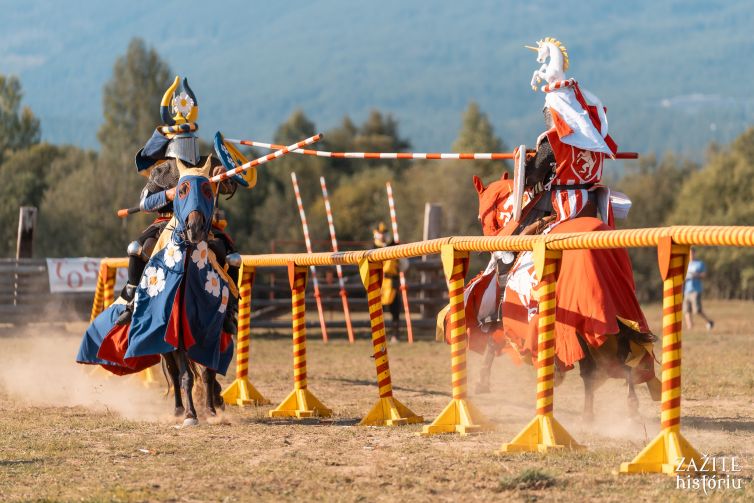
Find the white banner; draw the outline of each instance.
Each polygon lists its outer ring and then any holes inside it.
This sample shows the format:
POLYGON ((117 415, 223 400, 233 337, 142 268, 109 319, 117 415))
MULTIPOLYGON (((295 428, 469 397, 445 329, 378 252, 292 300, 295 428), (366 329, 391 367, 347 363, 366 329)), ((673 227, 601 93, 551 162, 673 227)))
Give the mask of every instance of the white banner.
MULTIPOLYGON (((51 293, 95 292, 96 285, 101 259, 84 257, 80 258, 47 258, 47 264, 49 281, 51 293)), ((127 280, 127 270, 123 268, 117 268, 115 292, 116 296, 127 280)))

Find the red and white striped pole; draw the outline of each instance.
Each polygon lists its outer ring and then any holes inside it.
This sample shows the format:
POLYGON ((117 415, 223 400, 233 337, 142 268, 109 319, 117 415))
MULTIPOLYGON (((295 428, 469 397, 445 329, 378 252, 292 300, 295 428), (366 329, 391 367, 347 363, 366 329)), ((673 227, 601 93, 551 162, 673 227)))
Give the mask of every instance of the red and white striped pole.
MULTIPOLYGON (((409 343, 413 343, 413 336, 408 297, 405 275, 404 272, 399 270, 399 274, 400 288, 402 296, 405 314, 407 331, 407 338, 409 343)), ((386 186, 393 236, 393 242, 397 244, 400 243, 395 205, 392 188, 390 182, 386 182, 386 186)))
MULTIPOLYGON (((304 235, 307 252, 312 253, 312 248, 307 221, 300 192, 295 173, 292 171, 291 176, 299 213, 304 235)), ((324 312, 322 304, 318 281, 317 279, 315 266, 310 266, 315 298, 317 306, 323 341, 328 343, 328 337, 325 323, 324 312)))
MULTIPOLYGON (((334 152, 297 148, 291 153, 321 157, 352 159, 389 159, 422 160, 499 160, 514 159, 514 152, 481 153, 423 153, 401 152, 388 153, 382 152, 334 152)), ((226 139, 227 142, 268 149, 278 149, 284 147, 281 145, 250 140, 226 139)), ((638 153, 632 152, 619 152, 615 155, 615 159, 638 159, 638 153)), ((529 150, 526 155, 530 157, 535 156, 535 151, 529 150)))
MULTIPOLYGON (((350 343, 354 343, 354 335, 351 322, 350 311, 343 278, 342 266, 338 264, 336 269, 339 285, 339 291, 342 301, 349 341, 350 343)), ((324 201, 332 248, 333 253, 338 253, 338 247, 331 207, 329 200, 325 179, 324 177, 320 177, 320 183, 324 201)))
POLYGON ((249 169, 286 155, 302 147, 315 143, 324 136, 320 133, 291 145, 287 146, 280 145, 278 149, 274 152, 265 156, 260 157, 235 168, 209 178, 212 183, 219 183, 237 174, 240 174, 249 169))

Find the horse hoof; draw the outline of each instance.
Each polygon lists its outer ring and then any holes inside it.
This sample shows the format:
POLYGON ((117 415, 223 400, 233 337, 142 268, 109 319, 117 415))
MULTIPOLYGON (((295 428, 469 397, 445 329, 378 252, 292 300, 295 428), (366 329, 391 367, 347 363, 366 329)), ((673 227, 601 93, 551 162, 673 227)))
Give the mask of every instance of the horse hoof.
POLYGON ((184 407, 176 407, 174 411, 174 413, 175 417, 179 417, 184 415, 185 414, 185 410, 184 407))
POLYGON ((185 418, 183 422, 183 427, 195 426, 199 424, 199 423, 198 419, 194 418, 185 418))
POLYGON ((217 414, 216 409, 213 407, 208 407, 207 410, 207 412, 210 416, 215 417, 217 414))

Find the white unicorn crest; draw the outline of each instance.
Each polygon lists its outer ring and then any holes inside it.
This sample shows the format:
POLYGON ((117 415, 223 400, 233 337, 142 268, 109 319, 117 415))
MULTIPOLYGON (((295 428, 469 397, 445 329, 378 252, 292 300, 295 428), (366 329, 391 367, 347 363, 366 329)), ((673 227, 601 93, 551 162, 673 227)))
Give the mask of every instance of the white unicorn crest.
POLYGON ((559 41, 551 37, 547 37, 537 42, 537 47, 529 46, 524 47, 537 52, 537 62, 543 65, 533 73, 530 84, 533 90, 537 91, 537 85, 544 80, 547 84, 551 84, 557 81, 565 80, 565 72, 568 68, 569 64, 569 58, 565 46, 559 41), (549 62, 545 61, 549 58, 549 62))

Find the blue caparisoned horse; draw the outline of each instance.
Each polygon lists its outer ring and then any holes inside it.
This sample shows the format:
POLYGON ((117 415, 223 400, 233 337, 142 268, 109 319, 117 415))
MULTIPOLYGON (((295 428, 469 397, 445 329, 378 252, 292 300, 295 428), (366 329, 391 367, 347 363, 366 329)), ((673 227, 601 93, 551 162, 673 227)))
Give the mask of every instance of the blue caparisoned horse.
POLYGON ((116 320, 126 305, 118 300, 94 320, 85 333, 77 357, 78 363, 97 364, 118 375, 135 373, 158 363, 164 358, 175 392, 175 415, 185 414, 184 425, 197 424, 197 415, 192 401, 193 375, 190 362, 201 364, 205 369, 204 376, 206 405, 209 413, 214 415, 216 406, 223 404, 215 378, 216 373, 225 374, 233 356, 232 336, 223 331, 223 322, 230 297, 237 297, 236 286, 226 273, 208 243, 217 187, 209 181, 211 165, 209 156, 201 167, 187 167, 177 160, 180 176, 175 192, 173 219, 161 236, 143 274, 136 292, 133 319, 129 325, 115 325, 116 320), (180 389, 185 393, 187 408, 183 406, 180 389))

